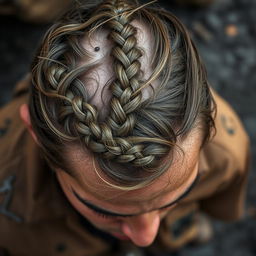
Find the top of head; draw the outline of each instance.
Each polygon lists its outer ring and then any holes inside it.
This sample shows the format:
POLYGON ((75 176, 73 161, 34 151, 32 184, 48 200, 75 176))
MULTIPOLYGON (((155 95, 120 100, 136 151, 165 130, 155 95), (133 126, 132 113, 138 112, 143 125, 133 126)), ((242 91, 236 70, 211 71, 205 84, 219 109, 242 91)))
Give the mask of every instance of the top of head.
POLYGON ((145 178, 145 172, 153 179, 160 175, 164 170, 163 165, 158 172, 152 170, 160 166, 161 159, 172 149, 176 142, 178 137, 183 137, 194 127, 198 120, 202 121, 206 136, 208 136, 210 125, 211 105, 210 94, 204 71, 197 53, 190 39, 186 30, 176 17, 161 9, 156 9, 146 5, 140 6, 134 1, 109 0, 90 8, 83 6, 77 7, 49 30, 45 37, 32 71, 34 85, 30 105, 30 109, 33 126, 48 159, 55 164, 60 164, 59 150, 65 141, 80 141, 91 151, 97 154, 101 166, 114 179, 130 182, 139 182, 145 178), (125 171, 113 171, 118 164, 126 166, 125 171), (134 166, 139 167, 134 171, 134 166))

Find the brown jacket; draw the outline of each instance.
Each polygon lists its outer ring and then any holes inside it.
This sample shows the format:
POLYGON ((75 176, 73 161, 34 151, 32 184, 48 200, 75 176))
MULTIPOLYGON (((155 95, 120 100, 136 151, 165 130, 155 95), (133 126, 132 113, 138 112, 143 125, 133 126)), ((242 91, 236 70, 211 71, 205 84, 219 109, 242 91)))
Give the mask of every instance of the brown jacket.
MULTIPOLYGON (((109 250, 118 244, 117 240, 95 229, 71 207, 59 187, 55 177, 41 156, 39 149, 30 136, 19 117, 19 108, 21 104, 27 101, 29 80, 27 79, 19 83, 15 91, 14 98, 10 103, 0 110, 0 241, 0 248, 4 251, 8 251, 10 255, 19 256, 23 255, 30 256, 53 256, 57 255, 70 256, 86 256, 113 255, 109 250)), ((179 240, 175 245, 175 238, 170 231, 176 221, 197 209, 205 212, 214 217, 225 220, 235 220, 243 215, 245 192, 246 187, 249 141, 242 125, 237 116, 231 108, 224 100, 214 93, 217 106, 216 128, 217 132, 213 140, 202 149, 200 157, 200 168, 202 175, 199 182, 192 192, 173 210, 168 215, 162 222, 157 238, 153 246, 158 245, 164 248, 181 246, 179 240)))

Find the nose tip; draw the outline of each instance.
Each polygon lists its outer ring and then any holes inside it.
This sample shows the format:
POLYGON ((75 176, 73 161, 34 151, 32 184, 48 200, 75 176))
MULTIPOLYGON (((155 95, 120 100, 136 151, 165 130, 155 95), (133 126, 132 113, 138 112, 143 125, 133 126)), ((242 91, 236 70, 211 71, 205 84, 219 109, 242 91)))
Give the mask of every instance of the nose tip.
POLYGON ((122 232, 136 245, 141 247, 145 247, 148 246, 153 243, 154 240, 157 234, 160 223, 160 218, 158 214, 152 213, 149 213, 131 218, 122 224, 122 232))

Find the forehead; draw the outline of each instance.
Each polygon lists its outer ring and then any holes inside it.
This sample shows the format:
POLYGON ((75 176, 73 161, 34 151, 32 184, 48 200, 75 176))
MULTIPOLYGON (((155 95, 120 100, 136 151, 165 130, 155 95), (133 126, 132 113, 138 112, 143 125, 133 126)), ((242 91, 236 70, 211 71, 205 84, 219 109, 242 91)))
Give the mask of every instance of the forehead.
POLYGON ((137 201, 153 200, 165 193, 173 191, 175 193, 184 187, 183 186, 190 177, 193 172, 198 172, 196 171, 198 161, 200 148, 202 139, 200 132, 192 132, 179 146, 181 150, 175 150, 172 163, 168 170, 153 183, 145 187, 131 191, 125 191, 112 187, 104 182, 98 175, 97 172, 105 179, 111 183, 112 183, 107 176, 103 174, 93 157, 89 152, 78 147, 74 147, 70 149, 68 154, 67 159, 73 172, 75 172, 74 184, 78 186, 81 193, 85 193, 87 198, 91 195, 93 199, 115 202, 117 203, 125 197, 127 201, 133 202, 134 201, 139 202, 137 201), (140 196, 138 199, 138 193, 140 196))

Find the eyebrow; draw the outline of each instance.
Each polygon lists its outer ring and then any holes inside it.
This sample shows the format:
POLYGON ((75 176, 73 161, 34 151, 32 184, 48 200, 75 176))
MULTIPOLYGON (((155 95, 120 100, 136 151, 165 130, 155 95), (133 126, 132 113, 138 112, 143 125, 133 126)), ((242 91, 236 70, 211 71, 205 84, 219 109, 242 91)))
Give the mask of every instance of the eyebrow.
MULTIPOLYGON (((136 214, 124 214, 112 212, 97 206, 87 200, 83 198, 73 190, 73 187, 72 190, 73 193, 79 201, 92 210, 100 214, 102 214, 115 217, 132 217, 140 215, 142 213, 136 214)), ((167 204, 166 205, 159 208, 153 210, 159 210, 170 207, 171 206, 175 204, 182 199, 188 195, 195 186, 199 180, 200 178, 200 174, 198 173, 192 184, 188 187, 184 193, 172 202, 167 204)))

